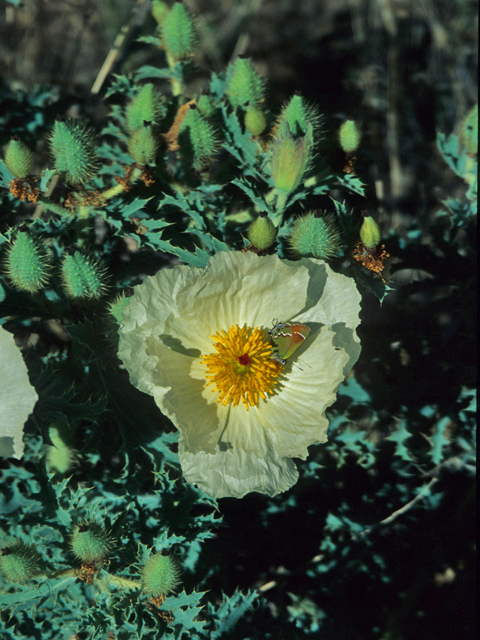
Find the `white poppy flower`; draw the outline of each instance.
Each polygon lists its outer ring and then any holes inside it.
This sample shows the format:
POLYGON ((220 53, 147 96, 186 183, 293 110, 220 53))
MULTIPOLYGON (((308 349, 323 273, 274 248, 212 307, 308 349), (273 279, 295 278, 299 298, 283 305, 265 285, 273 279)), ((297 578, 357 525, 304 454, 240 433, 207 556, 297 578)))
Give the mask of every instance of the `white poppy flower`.
POLYGON ((33 409, 38 398, 37 393, 29 381, 27 369, 20 350, 16 345, 12 334, 0 326, 0 456, 21 458, 24 450, 23 437, 23 427, 33 409))
POLYGON ((132 385, 154 397, 156 404, 180 431, 179 458, 185 479, 213 497, 242 497, 253 490, 273 496, 290 488, 299 479, 293 457, 306 459, 309 445, 326 442, 328 425, 324 410, 335 401, 337 389, 358 358, 361 346, 355 330, 359 322, 360 295, 353 280, 335 272, 322 260, 304 259, 295 262, 234 251, 219 253, 210 259, 205 269, 179 266, 147 278, 138 286, 123 313, 118 354, 129 373, 132 385), (268 332, 275 317, 282 322, 306 324, 312 331, 283 367, 273 356, 268 332))

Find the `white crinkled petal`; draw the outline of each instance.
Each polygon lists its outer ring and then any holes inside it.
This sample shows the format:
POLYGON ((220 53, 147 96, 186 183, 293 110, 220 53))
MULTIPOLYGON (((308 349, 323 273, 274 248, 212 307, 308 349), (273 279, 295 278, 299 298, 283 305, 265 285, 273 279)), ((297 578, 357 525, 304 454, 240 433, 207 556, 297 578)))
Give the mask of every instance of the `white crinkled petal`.
POLYGON ((0 456, 21 458, 24 450, 23 437, 23 431, 24 425, 33 409, 38 398, 36 391, 29 381, 27 370, 20 350, 15 344, 13 335, 0 326, 0 456))
POLYGON ((187 481, 198 486, 202 490, 215 498, 228 497, 240 498, 253 491, 264 493, 272 497, 291 488, 298 481, 298 472, 294 462, 289 458, 280 458, 275 450, 270 447, 266 456, 260 456, 256 453, 248 453, 240 449, 235 453, 229 450, 223 451, 218 450, 212 454, 201 451, 195 454, 184 451, 181 438, 179 444, 179 456, 183 473, 187 481))
POLYGON ((152 395, 162 411, 180 430, 179 455, 185 477, 211 495, 240 497, 253 490, 274 495, 289 488, 296 481, 297 473, 291 457, 306 458, 310 444, 326 442, 328 423, 324 410, 335 401, 337 388, 359 357, 360 346, 356 331, 359 320, 360 296, 353 280, 333 271, 321 260, 284 261, 275 256, 259 257, 251 253, 223 252, 210 259, 206 270, 181 267, 161 271, 140 285, 126 308, 120 333, 119 354, 137 388, 152 395), (313 332, 288 363, 273 396, 246 411, 244 405, 224 407, 217 403, 218 393, 206 386, 205 367, 200 360, 200 355, 214 352, 211 335, 234 325, 269 328, 274 319, 307 323, 313 332))

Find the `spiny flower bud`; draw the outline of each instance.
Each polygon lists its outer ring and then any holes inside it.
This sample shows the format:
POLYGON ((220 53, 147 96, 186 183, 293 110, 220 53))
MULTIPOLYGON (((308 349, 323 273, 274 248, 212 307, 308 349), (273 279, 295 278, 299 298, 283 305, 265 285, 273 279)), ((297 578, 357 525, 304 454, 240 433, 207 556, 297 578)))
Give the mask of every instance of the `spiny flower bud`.
POLYGON ((475 156, 478 154, 478 102, 466 115, 462 122, 461 129, 461 139, 467 151, 470 155, 475 156))
POLYGON ((197 107, 199 111, 203 116, 207 117, 211 116, 215 109, 215 106, 212 97, 208 93, 204 92, 200 96, 197 103, 197 107))
POLYGON ((40 242, 36 240, 26 231, 18 232, 9 249, 6 258, 6 271, 9 279, 15 288, 20 291, 24 291, 33 294, 44 288, 50 275, 50 262, 46 248, 40 242))
POLYGON ((246 130, 253 135, 258 136, 262 134, 266 127, 267 123, 264 112, 259 108, 251 105, 247 105, 245 115, 244 122, 246 130))
POLYGON ((176 2, 164 18, 161 27, 161 35, 163 45, 168 55, 174 60, 182 60, 193 54, 195 39, 195 32, 193 23, 185 7, 182 2, 176 2))
POLYGON ((320 117, 316 108, 307 104, 300 92, 297 92, 282 110, 279 117, 279 123, 285 122, 294 136, 299 137, 306 135, 309 130, 312 135, 312 139, 309 143, 313 144, 313 133, 318 130, 320 122, 320 117))
POLYGON ((251 61, 245 58, 239 57, 228 67, 226 75, 227 83, 226 93, 233 108, 243 107, 247 103, 252 106, 258 107, 261 103, 263 98, 263 82, 260 76, 254 69, 251 61))
POLYGON ((335 257, 338 253, 339 248, 341 244, 339 231, 335 223, 333 216, 329 215, 322 216, 317 212, 311 212, 297 219, 289 239, 289 243, 294 252, 304 257, 311 257, 323 259, 329 259, 335 257))
POLYGON ((5 164, 12 174, 17 178, 24 179, 30 174, 33 164, 34 156, 32 152, 23 142, 19 140, 17 136, 13 136, 7 147, 4 160, 5 164))
POLYGON ((339 133, 339 142, 342 149, 345 153, 351 154, 358 148, 361 138, 361 133, 353 119, 348 119, 340 126, 339 133))
POLYGON ((379 227, 375 220, 370 216, 369 212, 365 210, 361 212, 364 217, 360 230, 360 237, 363 244, 366 249, 372 250, 379 244, 381 239, 381 235, 379 227))
POLYGON ((209 162, 216 151, 217 147, 217 140, 213 128, 209 123, 199 112, 196 105, 192 104, 179 128, 178 141, 184 157, 192 156, 192 165, 195 170, 201 170, 209 162))
POLYGON ((40 562, 40 557, 34 546, 15 540, 10 544, 3 547, 0 551, 0 569, 6 581, 18 584, 25 584, 35 576, 39 572, 40 562))
POLYGON ((57 420, 51 423, 48 432, 52 445, 48 446, 46 458, 46 468, 48 473, 66 474, 73 466, 78 458, 77 452, 72 446, 72 437, 67 423, 57 420))
POLYGON ((86 129, 73 121, 67 121, 57 120, 50 138, 50 147, 56 171, 64 176, 67 183, 73 185, 87 183, 94 175, 98 167, 98 162, 96 156, 95 138, 91 130, 86 129))
POLYGON ((122 321, 122 315, 124 310, 130 301, 130 297, 125 296, 124 293, 120 294, 108 305, 110 314, 112 315, 118 325, 120 325, 122 321))
POLYGON ((99 562, 105 559, 111 550, 113 540, 109 532, 99 524, 95 522, 86 521, 80 524, 75 525, 70 537, 70 544, 71 550, 75 557, 84 562, 99 562))
POLYGON ((258 216, 251 224, 248 231, 248 236, 250 241, 255 248, 261 251, 264 251, 270 247, 271 247, 276 238, 277 232, 276 228, 266 214, 264 213, 258 216))
POLYGON ((144 125, 144 122, 149 122, 154 126, 161 120, 165 112, 161 97, 151 82, 143 85, 136 96, 129 103, 126 110, 126 122, 129 133, 131 134, 144 125))
POLYGON ((62 284, 68 296, 74 299, 83 299, 98 298, 105 292, 104 275, 104 270, 95 262, 79 252, 75 252, 71 255, 65 254, 62 260, 61 269, 62 284))
POLYGON ((142 589, 145 593, 157 596, 165 596, 174 591, 180 582, 180 570, 176 559, 171 555, 162 553, 158 553, 152 554, 141 572, 142 578, 142 589))
POLYGON ((151 10, 152 15, 159 25, 162 25, 163 22, 170 9, 168 5, 164 2, 160 0, 153 0, 151 10))
MULTIPOLYGON (((274 185, 277 190, 287 194, 291 193, 298 187, 311 159, 311 145, 309 142, 309 132, 306 136, 299 138, 295 138, 290 131, 287 134, 279 136, 274 142, 272 146, 272 151, 271 172, 274 185)), ((311 131, 310 124, 307 129, 311 131)))
POLYGON ((153 163, 159 146, 159 139, 153 135, 151 124, 146 122, 145 125, 134 131, 130 137, 128 147, 129 153, 137 164, 143 166, 153 163))

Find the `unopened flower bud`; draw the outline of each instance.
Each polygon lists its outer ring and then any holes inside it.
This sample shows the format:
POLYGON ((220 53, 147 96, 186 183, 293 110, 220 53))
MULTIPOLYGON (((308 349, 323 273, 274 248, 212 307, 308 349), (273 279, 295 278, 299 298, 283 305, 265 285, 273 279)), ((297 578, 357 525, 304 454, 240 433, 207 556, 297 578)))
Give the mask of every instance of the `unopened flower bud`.
POLYGON ((290 133, 279 138, 273 143, 271 172, 274 185, 277 190, 287 194, 293 192, 299 185, 311 158, 311 146, 308 141, 308 135, 297 139, 290 133))
POLYGON ((112 536, 104 527, 95 522, 85 522, 74 526, 73 530, 70 537, 70 544, 71 550, 75 557, 84 562, 98 562, 104 560, 110 552, 112 545, 112 536))
POLYGON ((262 79, 253 67, 251 61, 245 58, 239 57, 227 68, 227 84, 226 93, 233 107, 236 108, 242 107, 247 103, 253 106, 259 106, 263 98, 263 83, 262 79))
POLYGON ((32 151, 20 140, 15 135, 11 140, 6 150, 4 161, 7 167, 16 178, 23 179, 27 177, 30 174, 33 164, 34 157, 32 151))
POLYGON ((381 235, 379 227, 376 221, 370 215, 367 211, 361 213, 364 217, 360 231, 360 237, 363 244, 367 249, 373 249, 379 244, 381 239, 381 235))
POLYGON ((168 54, 174 60, 182 60, 193 54, 195 39, 195 32, 193 22, 182 2, 176 2, 164 18, 161 26, 162 40, 163 45, 168 54))
POLYGON ((289 244, 295 253, 305 257, 312 257, 322 259, 329 259, 336 256, 341 243, 338 229, 331 215, 322 216, 316 212, 312 212, 298 218, 296 221, 289 239, 289 244))
POLYGON ((129 140, 128 147, 129 153, 137 164, 143 166, 153 163, 159 146, 159 138, 153 135, 151 124, 146 122, 143 126, 134 131, 129 140))
POLYGON ((248 233, 249 240, 256 249, 263 251, 269 248, 275 240, 277 232, 276 228, 266 214, 260 214, 252 223, 249 228, 248 233))
POLYGON ((246 130, 254 136, 258 136, 262 134, 265 129, 267 124, 264 112, 259 108, 252 105, 247 105, 246 109, 244 122, 246 130))
POLYGON ((18 584, 25 584, 39 572, 40 557, 34 546, 21 542, 17 540, 10 544, 3 547, 0 551, 0 569, 6 581, 18 584))
POLYGON ((156 596, 164 596, 174 591, 180 582, 180 572, 178 564, 176 560, 172 555, 161 553, 155 553, 151 555, 142 571, 142 590, 148 594, 156 596))
POLYGON ((353 119, 349 119, 340 126, 339 133, 339 140, 342 150, 346 153, 351 154, 358 148, 361 138, 361 133, 353 119))
POLYGON ((74 121, 57 120, 50 138, 50 148, 53 156, 56 171, 64 176, 66 182, 71 185, 84 184, 92 178, 98 167, 95 139, 92 131, 85 128, 74 121))

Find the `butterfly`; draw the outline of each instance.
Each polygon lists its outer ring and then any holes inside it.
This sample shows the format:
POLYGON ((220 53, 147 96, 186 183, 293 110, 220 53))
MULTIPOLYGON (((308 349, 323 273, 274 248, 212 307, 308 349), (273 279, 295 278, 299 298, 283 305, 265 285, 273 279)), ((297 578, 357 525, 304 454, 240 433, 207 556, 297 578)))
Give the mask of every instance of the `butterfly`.
POLYGON ((308 326, 301 324, 295 324, 278 322, 274 319, 274 327, 268 332, 270 336, 273 347, 273 352, 272 357, 284 366, 288 358, 292 356, 308 337, 310 334, 311 330, 308 326))

